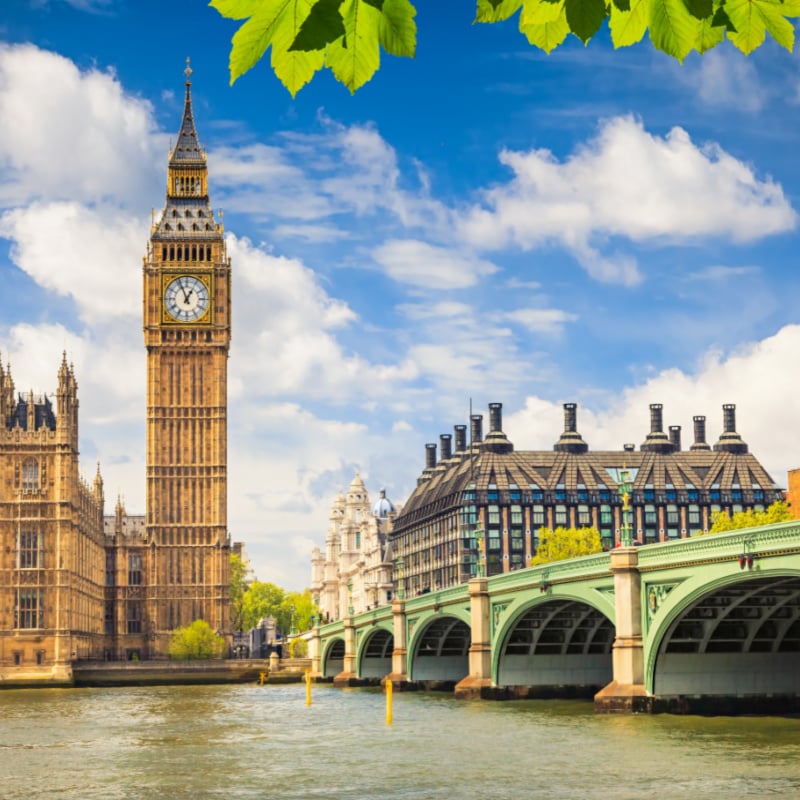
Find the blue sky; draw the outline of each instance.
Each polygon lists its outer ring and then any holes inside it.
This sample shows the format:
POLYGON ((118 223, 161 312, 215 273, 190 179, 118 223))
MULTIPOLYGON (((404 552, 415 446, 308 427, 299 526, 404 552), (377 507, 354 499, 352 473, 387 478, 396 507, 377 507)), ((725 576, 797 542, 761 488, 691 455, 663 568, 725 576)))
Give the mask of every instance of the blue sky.
POLYGON ((551 448, 563 427, 561 403, 579 402, 578 427, 593 449, 619 449, 623 442, 641 443, 649 429, 648 403, 663 402, 665 424, 680 424, 688 446, 694 413, 707 415, 710 442, 721 430, 723 403, 737 403, 737 428, 780 486, 800 460, 794 368, 800 349, 798 251, 800 76, 798 58, 768 43, 748 59, 728 45, 679 65, 645 44, 614 53, 605 30, 586 49, 575 40, 548 57, 530 47, 515 25, 473 26, 471 2, 419 2, 417 59, 385 58, 378 76, 354 96, 324 73, 292 99, 263 62, 230 88, 226 62, 236 25, 202 3, 113 0, 6 0, 0 20, 0 348, 20 390, 54 391, 62 349, 73 359, 80 388, 82 470, 91 475, 100 459, 110 511, 119 492, 131 514, 144 508, 144 352, 141 330, 141 269, 151 211, 163 207, 167 152, 181 119, 185 57, 191 56, 195 119, 209 159, 212 204, 223 211, 234 271, 234 326, 229 375, 229 517, 232 536, 244 541, 257 577, 299 590, 310 582, 309 550, 324 541, 331 502, 358 469, 374 497, 382 486, 397 504, 409 496, 424 462, 424 446, 490 402, 503 402, 505 431, 520 449, 551 448))

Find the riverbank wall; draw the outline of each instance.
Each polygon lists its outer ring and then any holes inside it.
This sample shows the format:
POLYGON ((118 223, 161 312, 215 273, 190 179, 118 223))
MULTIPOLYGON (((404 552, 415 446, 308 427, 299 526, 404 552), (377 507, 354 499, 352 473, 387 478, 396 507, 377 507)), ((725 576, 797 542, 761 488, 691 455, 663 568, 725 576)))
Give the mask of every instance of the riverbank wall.
POLYGON ((57 671, 48 668, 40 670, 32 669, 10 672, 0 675, 0 688, 49 688, 137 686, 213 684, 257 682, 267 684, 280 684, 301 682, 311 662, 306 659, 285 659, 277 663, 266 659, 234 660, 111 662, 76 662, 70 665, 65 665, 57 671))

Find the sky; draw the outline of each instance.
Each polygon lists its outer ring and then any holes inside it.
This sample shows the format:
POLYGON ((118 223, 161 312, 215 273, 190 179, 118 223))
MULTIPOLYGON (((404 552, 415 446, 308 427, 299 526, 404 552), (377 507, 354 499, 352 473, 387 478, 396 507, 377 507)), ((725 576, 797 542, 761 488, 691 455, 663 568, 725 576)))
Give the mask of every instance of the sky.
POLYGON ((692 415, 706 414, 709 443, 722 432, 722 404, 736 403, 738 431, 781 488, 789 470, 800 466, 800 421, 796 371, 800 342, 800 158, 800 61, 770 41, 747 59, 728 44, 679 64, 645 44, 614 52, 605 26, 587 48, 574 39, 548 57, 529 46, 515 22, 473 26, 473 3, 418 1, 416 59, 385 57, 375 78, 354 95, 324 72, 293 99, 263 61, 230 87, 227 60, 236 24, 200 2, 141 0, 4 0, 0 16, 0 352, 19 390, 54 393, 63 350, 74 365, 79 388, 81 469, 90 478, 100 462, 109 514, 120 495, 129 514, 145 512, 145 360, 141 315, 142 266, 152 214, 164 208, 168 151, 181 123, 186 57, 191 57, 194 118, 208 157, 211 203, 223 216, 233 271, 233 336, 229 364, 229 523, 232 539, 244 542, 255 577, 296 591, 310 585, 310 550, 324 544, 332 502, 359 472, 374 499, 382 487, 398 506, 409 496, 424 465, 425 445, 467 420, 471 408, 486 415, 489 402, 503 402, 503 428, 518 449, 551 449, 563 428, 562 403, 577 402, 579 431, 594 450, 642 442, 649 430, 649 403, 663 403, 665 425, 682 425, 684 447, 692 442, 692 415))

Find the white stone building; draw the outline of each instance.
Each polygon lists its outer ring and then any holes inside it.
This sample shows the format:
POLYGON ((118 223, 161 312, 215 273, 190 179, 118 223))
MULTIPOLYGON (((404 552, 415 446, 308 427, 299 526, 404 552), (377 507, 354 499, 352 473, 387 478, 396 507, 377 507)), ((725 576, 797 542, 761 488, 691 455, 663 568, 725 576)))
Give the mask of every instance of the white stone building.
POLYGON ((312 574, 311 593, 322 613, 323 620, 328 621, 339 619, 351 613, 357 614, 391 602, 393 589, 392 576, 394 566, 389 537, 397 510, 381 488, 378 500, 372 506, 362 478, 356 474, 345 496, 340 492, 332 506, 324 553, 316 546, 312 553, 312 574))

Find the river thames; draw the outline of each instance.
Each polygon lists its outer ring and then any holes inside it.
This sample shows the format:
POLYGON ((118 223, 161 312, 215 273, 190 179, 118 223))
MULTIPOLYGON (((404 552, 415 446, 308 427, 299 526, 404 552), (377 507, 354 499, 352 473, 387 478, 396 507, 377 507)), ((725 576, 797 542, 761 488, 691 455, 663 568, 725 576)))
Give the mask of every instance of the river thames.
POLYGON ((0 691, 0 797, 6 800, 52 797, 68 800, 247 798, 413 798, 417 799, 596 798, 628 799, 651 798, 800 798, 800 719, 753 717, 595 716, 591 703, 578 701, 460 702, 445 694, 394 694, 393 724, 386 725, 386 697, 378 691, 314 686, 312 706, 306 706, 304 686, 222 686, 0 691))

